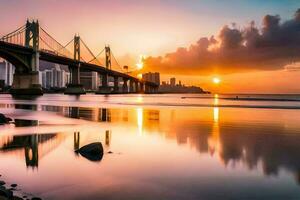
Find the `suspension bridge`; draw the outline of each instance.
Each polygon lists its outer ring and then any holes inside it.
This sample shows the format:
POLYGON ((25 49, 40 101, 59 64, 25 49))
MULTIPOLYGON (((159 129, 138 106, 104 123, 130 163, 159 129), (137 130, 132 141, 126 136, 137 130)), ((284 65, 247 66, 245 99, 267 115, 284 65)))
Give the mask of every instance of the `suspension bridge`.
POLYGON ((15 66, 15 70, 12 87, 10 91, 12 95, 42 95, 43 93, 39 78, 39 61, 42 60, 68 66, 71 75, 70 82, 65 90, 65 94, 72 94, 76 95, 85 94, 85 90, 80 83, 80 71, 93 71, 98 73, 101 78, 101 84, 97 93, 101 94, 118 93, 156 93, 158 86, 154 83, 141 80, 126 73, 119 64, 109 46, 107 46, 97 54, 94 54, 82 39, 77 35, 65 45, 63 45, 47 32, 44 28, 40 26, 38 21, 27 21, 25 25, 6 35, 0 38, 0 56, 15 66), (114 86, 110 87, 108 83, 109 76, 113 78, 114 86), (122 83, 122 89, 119 88, 119 83, 122 83), (104 64, 101 58, 104 58, 104 64))

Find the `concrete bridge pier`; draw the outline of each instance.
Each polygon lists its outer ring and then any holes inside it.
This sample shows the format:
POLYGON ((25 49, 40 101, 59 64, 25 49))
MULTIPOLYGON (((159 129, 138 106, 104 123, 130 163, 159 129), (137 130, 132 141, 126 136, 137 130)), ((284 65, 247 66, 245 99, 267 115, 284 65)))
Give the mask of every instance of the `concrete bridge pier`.
POLYGON ((151 92, 151 87, 149 85, 145 84, 145 92, 146 94, 150 94, 151 92))
POLYGON ((13 82, 11 90, 10 88, 10 92, 13 96, 26 95, 30 95, 35 96, 43 95, 43 91, 39 81, 39 73, 36 71, 37 72, 20 73, 16 72, 13 76, 13 82))
POLYGON ((111 92, 111 90, 108 85, 108 74, 104 73, 102 74, 101 75, 101 85, 96 93, 97 94, 110 94, 111 92))
POLYGON ((86 94, 84 87, 80 83, 80 66, 78 65, 76 66, 69 66, 69 68, 71 75, 71 79, 69 84, 68 84, 66 89, 64 93, 70 95, 77 95, 86 94))
POLYGON ((128 93, 128 78, 123 78, 123 88, 122 86, 123 93, 128 93))
POLYGON ((114 85, 113 92, 115 93, 119 93, 119 77, 117 76, 112 77, 114 78, 114 85))
POLYGON ((139 91, 137 92, 141 93, 144 93, 145 92, 144 83, 140 82, 139 85, 139 91))
POLYGON ((129 81, 129 93, 134 93, 135 92, 134 87, 134 82, 131 78, 129 81))

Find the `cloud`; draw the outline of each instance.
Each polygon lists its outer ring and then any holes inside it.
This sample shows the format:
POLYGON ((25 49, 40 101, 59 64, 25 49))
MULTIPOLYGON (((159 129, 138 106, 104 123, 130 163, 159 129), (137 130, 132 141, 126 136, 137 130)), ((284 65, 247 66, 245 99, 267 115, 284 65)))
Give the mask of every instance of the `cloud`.
POLYGON ((187 48, 178 48, 175 52, 169 53, 163 56, 146 58, 144 62, 145 66, 145 71, 159 71, 162 73, 171 74, 194 75, 224 74, 244 72, 258 70, 275 70, 282 69, 290 63, 300 61, 300 9, 298 9, 292 19, 282 22, 279 15, 265 15, 262 21, 262 27, 258 28, 254 22, 239 30, 234 23, 232 26, 224 26, 220 31, 217 40, 213 35, 209 38, 205 37, 199 39, 197 43, 187 48))

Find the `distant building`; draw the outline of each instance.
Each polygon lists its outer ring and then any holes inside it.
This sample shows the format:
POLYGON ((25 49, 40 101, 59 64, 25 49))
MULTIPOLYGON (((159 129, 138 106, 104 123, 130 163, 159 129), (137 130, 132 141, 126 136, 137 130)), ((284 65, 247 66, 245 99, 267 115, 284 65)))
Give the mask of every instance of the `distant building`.
POLYGON ((171 78, 170 80, 170 84, 167 82, 163 81, 162 83, 159 87, 158 92, 163 93, 210 93, 205 91, 201 88, 196 86, 185 86, 180 80, 178 85, 177 83, 176 85, 176 78, 171 78))
POLYGON ((158 84, 156 85, 160 85, 160 74, 158 72, 152 73, 153 72, 149 72, 144 74, 143 73, 142 78, 145 82, 146 81, 152 82, 158 84))
POLYGON ((89 72, 80 72, 80 82, 86 90, 89 90, 94 91, 98 89, 99 84, 100 80, 99 76, 97 72, 93 72, 87 71, 89 72))
POLYGON ((54 88, 60 88, 67 87, 65 86, 69 83, 70 77, 70 72, 68 72, 64 70, 61 69, 60 65, 56 64, 55 63, 55 67, 51 69, 47 69, 43 71, 40 71, 40 77, 41 83, 43 88, 49 89, 54 88))
POLYGON ((170 78, 170 84, 171 86, 175 86, 176 84, 176 78, 170 78))
POLYGON ((5 85, 7 86, 11 86, 13 81, 13 76, 15 69, 15 67, 10 63, 4 60, 2 61, 0 61, 0 80, 3 80, 5 85))

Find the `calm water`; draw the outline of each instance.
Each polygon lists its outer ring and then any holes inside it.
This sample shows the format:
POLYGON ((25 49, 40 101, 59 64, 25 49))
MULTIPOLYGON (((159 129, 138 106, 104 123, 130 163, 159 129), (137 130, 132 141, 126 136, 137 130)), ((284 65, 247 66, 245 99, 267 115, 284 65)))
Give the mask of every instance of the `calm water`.
POLYGON ((0 178, 9 184, 18 183, 20 195, 37 196, 47 199, 128 199, 132 200, 175 199, 191 200, 240 199, 300 199, 300 95, 215 95, 186 95, 124 95, 104 96, 88 95, 77 97, 58 95, 46 95, 36 100, 16 100, 7 95, 0 95, 0 112, 17 120, 15 125, 0 126, 0 178), (101 142, 104 148, 104 153, 101 161, 92 161, 73 151, 91 142, 101 142))

